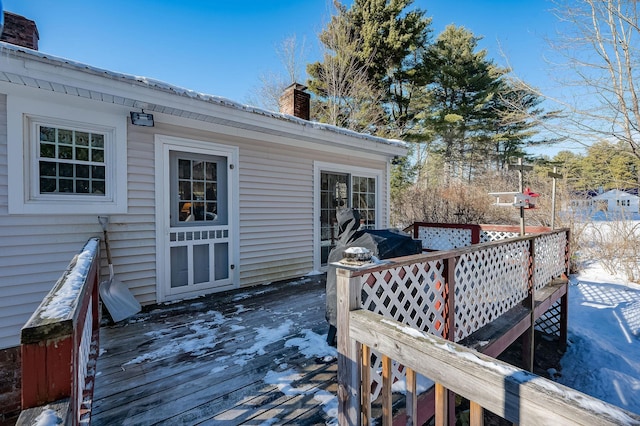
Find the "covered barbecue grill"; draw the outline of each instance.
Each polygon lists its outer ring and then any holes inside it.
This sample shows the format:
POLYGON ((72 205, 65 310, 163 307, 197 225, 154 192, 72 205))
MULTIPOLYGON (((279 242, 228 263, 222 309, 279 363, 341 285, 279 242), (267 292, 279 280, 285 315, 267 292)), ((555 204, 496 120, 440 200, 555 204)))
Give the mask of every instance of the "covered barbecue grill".
POLYGON ((326 285, 326 318, 330 325, 327 340, 329 344, 334 345, 336 336, 337 295, 336 280, 336 267, 332 263, 341 261, 345 250, 351 247, 362 247, 367 249, 379 259, 387 259, 421 253, 422 249, 420 241, 412 239, 409 235, 399 231, 390 229, 382 230, 360 229, 360 215, 357 210, 345 209, 337 212, 336 216, 339 234, 336 246, 329 252, 326 285))

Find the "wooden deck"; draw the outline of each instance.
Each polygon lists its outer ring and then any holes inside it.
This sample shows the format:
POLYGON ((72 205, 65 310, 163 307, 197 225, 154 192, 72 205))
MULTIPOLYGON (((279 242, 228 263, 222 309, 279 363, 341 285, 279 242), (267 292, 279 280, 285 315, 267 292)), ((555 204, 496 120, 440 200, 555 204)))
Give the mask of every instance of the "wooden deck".
POLYGON ((326 333, 324 275, 287 283, 214 295, 156 308, 121 324, 102 327, 100 338, 101 353, 98 359, 91 421, 93 425, 210 424, 238 425, 285 424, 307 425, 316 424, 335 424, 336 412, 329 409, 336 406, 336 363, 320 356, 329 348, 324 340, 326 333), (313 353, 305 356, 295 344, 298 337, 316 341, 313 353))

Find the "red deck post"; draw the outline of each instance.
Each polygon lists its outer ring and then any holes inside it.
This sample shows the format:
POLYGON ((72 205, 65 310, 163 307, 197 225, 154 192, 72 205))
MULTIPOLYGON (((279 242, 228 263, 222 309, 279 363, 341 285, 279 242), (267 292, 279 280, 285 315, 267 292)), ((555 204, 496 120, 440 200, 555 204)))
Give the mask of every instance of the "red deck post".
POLYGON ((73 345, 72 336, 67 336, 66 338, 46 341, 32 344, 23 344, 21 348, 22 364, 22 409, 36 407, 69 396, 71 392, 72 382, 71 359, 73 351, 73 345))

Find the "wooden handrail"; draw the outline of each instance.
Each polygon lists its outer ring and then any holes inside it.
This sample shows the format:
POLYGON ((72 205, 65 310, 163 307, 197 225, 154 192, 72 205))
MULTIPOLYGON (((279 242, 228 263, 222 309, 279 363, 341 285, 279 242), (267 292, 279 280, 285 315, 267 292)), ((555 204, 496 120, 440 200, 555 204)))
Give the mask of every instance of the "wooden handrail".
MULTIPOLYGON (((391 259, 381 264, 359 268, 337 265, 338 344, 339 424, 353 424, 360 414, 370 412, 367 387, 360 389, 360 377, 369 381, 368 372, 364 373, 359 354, 371 352, 350 334, 350 312, 361 309, 374 311, 391 320, 398 318, 406 324, 418 325, 416 331, 433 333, 454 343, 464 339, 473 342, 476 330, 485 334, 485 323, 491 331, 494 324, 486 323, 509 311, 520 316, 521 309, 529 309, 526 317, 518 322, 517 329, 509 330, 488 346, 494 352, 499 352, 528 329, 532 339, 536 319, 560 296, 566 307, 566 254, 568 250, 568 231, 563 229, 436 252, 391 259), (536 289, 544 296, 552 290, 548 285, 561 279, 563 285, 544 301, 536 300, 536 289), (529 303, 521 304, 528 299, 529 303)), ((441 388, 435 403, 453 413, 453 396, 441 388)), ((380 354, 377 346, 372 346, 378 364, 372 371, 372 380, 381 386, 385 379, 376 372, 384 366, 379 364, 386 354, 380 354)), ((561 311, 560 335, 566 337, 566 308, 561 311)), ((408 418, 415 416, 415 405, 409 405, 408 418)), ((474 414, 482 410, 475 406, 474 414)))
POLYGON ((85 245, 79 254, 74 257, 63 274, 21 330, 22 384, 22 413, 17 424, 27 424, 37 408, 49 403, 65 399, 68 400, 68 409, 63 410, 68 418, 63 418, 64 424, 75 425, 79 423, 82 412, 82 403, 85 390, 85 382, 92 344, 97 345, 99 323, 98 298, 100 243, 99 238, 92 238, 85 245))
MULTIPOLYGON (((444 389, 448 389, 480 406, 493 412, 511 422, 524 425, 557 424, 640 425, 640 416, 587 395, 439 337, 421 333, 398 322, 364 310, 350 312, 349 319, 349 335, 359 344, 371 347, 416 372, 433 380, 444 389)), ((442 423, 437 420, 445 414, 436 411, 436 424, 442 423)), ((475 419, 478 408, 474 408, 475 419)))

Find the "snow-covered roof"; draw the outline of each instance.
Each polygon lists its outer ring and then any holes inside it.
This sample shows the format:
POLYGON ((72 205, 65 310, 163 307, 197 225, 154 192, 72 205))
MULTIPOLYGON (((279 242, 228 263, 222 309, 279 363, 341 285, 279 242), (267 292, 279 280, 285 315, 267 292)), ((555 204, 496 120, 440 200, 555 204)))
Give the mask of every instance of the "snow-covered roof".
POLYGON ((616 198, 638 198, 637 191, 635 194, 628 190, 612 189, 605 192, 592 197, 594 200, 598 200, 616 198))
MULTIPOLYGON (((131 86, 154 92, 160 92, 179 98, 199 101, 209 105, 215 105, 224 107, 258 116, 290 123, 309 129, 325 131, 344 136, 372 142, 376 145, 385 145, 391 148, 406 150, 407 144, 403 141, 383 138, 357 132, 327 124, 304 120, 293 116, 239 103, 223 97, 202 93, 150 78, 117 72, 104 69, 53 55, 6 43, 0 41, 0 55, 49 64, 59 69, 72 70, 115 82, 125 83, 131 86)), ((188 118, 199 119, 203 121, 212 121, 197 117, 208 114, 199 114, 193 111, 187 112, 179 108, 172 108, 165 105, 157 105, 140 98, 136 98, 132 97, 120 102, 127 106, 143 108, 147 111, 161 112, 188 118)), ((16 75, 3 70, 4 60, 0 65, 0 81, 7 81, 13 83, 68 93, 68 90, 56 90, 56 84, 42 84, 35 78, 29 76, 28 66, 26 75, 16 75)), ((88 93, 85 97, 95 97, 88 93)))

